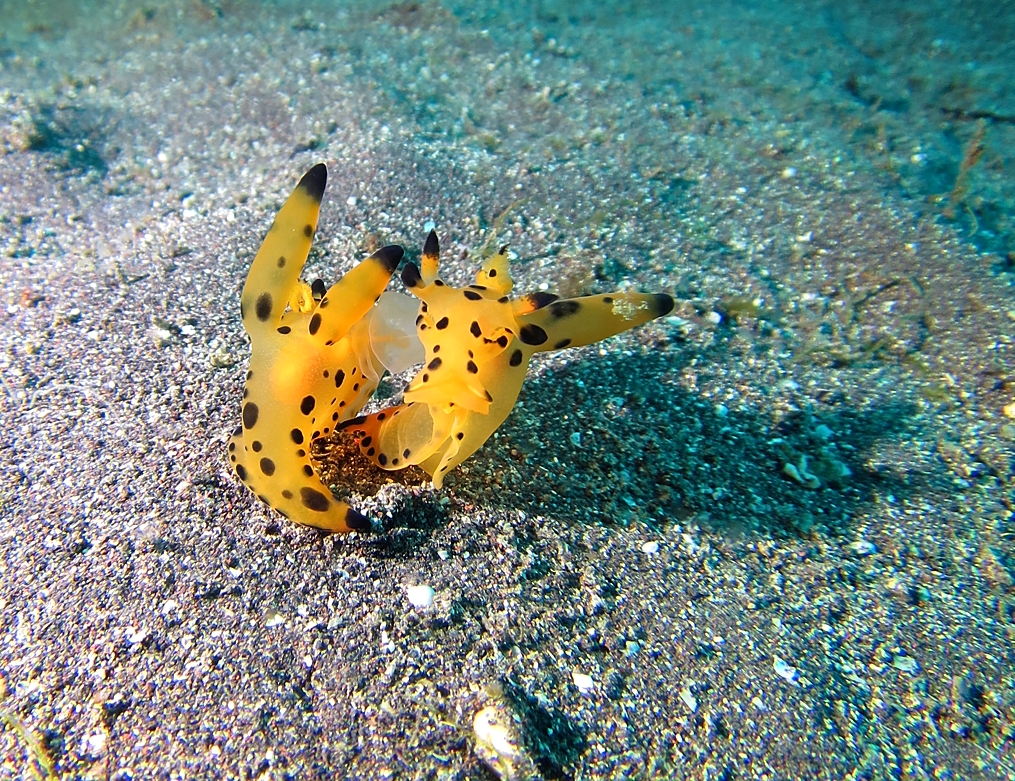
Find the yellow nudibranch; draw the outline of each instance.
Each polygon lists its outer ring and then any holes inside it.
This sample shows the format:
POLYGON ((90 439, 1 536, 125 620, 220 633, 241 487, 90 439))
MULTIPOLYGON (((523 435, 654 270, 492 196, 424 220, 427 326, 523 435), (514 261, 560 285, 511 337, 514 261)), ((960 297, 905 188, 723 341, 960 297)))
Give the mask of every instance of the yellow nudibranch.
POLYGON ((413 334, 415 310, 412 299, 395 293, 382 294, 404 253, 400 246, 385 246, 353 268, 326 292, 320 279, 311 286, 300 280, 316 226, 327 177, 326 167, 320 163, 307 172, 279 211, 251 266, 241 296, 241 316, 253 349, 243 397, 241 424, 228 442, 229 458, 239 479, 263 501, 291 520, 330 531, 369 531, 370 520, 335 498, 315 472, 309 456, 311 442, 332 432, 338 424, 355 415, 374 391, 385 368, 398 372, 422 359, 421 350, 413 334))
POLYGON ((318 164, 305 174, 278 213, 251 266, 241 296, 241 316, 253 350, 243 395, 242 422, 228 442, 229 458, 238 477, 257 497, 292 521, 331 531, 368 531, 371 521, 338 499, 318 477, 309 456, 312 441, 350 427, 363 453, 377 466, 390 471, 418 463, 440 489, 446 473, 463 462, 491 436, 514 407, 533 353, 591 344, 668 313, 674 300, 667 294, 618 293, 569 299, 539 292, 512 299, 506 247, 483 263, 474 284, 462 289, 448 287, 438 276, 439 242, 432 230, 424 246, 421 269, 409 262, 401 273, 402 282, 419 300, 384 290, 404 254, 401 246, 385 246, 364 260, 326 291, 320 279, 309 285, 299 279, 310 249, 327 180, 326 166, 318 164), (396 374, 421 361, 426 363, 406 388, 404 403, 365 417, 355 417, 374 391, 385 369, 396 374))
POLYGON ((537 291, 513 300, 507 296, 513 287, 505 248, 486 261, 476 276, 476 283, 460 290, 448 286, 438 277, 439 245, 437 234, 431 230, 423 249, 422 272, 411 262, 402 269, 402 282, 421 301, 416 326, 425 350, 425 365, 408 385, 402 404, 368 416, 351 419, 339 427, 351 429, 363 453, 380 468, 393 471, 416 463, 432 477, 435 487, 440 488, 446 473, 463 462, 485 442, 508 416, 518 397, 531 357, 535 353, 591 344, 671 312, 674 302, 670 295, 623 292, 568 299, 537 291))

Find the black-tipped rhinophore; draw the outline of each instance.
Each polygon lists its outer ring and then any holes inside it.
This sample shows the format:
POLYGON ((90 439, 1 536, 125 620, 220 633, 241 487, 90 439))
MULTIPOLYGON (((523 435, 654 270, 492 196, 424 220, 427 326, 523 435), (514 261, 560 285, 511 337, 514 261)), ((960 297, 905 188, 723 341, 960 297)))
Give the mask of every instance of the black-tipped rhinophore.
POLYGON ((373 257, 381 262, 384 266, 387 272, 392 273, 400 262, 404 254, 403 248, 398 245, 389 245, 381 248, 374 253, 373 257))
POLYGON ((439 239, 434 229, 431 229, 426 239, 423 250, 423 256, 439 256, 439 239))
POLYGON ((655 295, 656 307, 655 313, 657 317, 667 315, 674 307, 674 301, 673 297, 667 294, 662 293, 655 295))
POLYGON ((327 169, 325 163, 319 163, 311 168, 301 179, 298 186, 304 190, 307 195, 319 203, 322 201, 327 182, 327 169))
POLYGON ((359 532, 368 532, 372 530, 372 525, 370 519, 351 508, 349 508, 344 519, 348 527, 353 530, 359 532))
POLYGON ((525 298, 532 306, 534 310, 542 308, 558 300, 559 296, 554 294, 541 291, 535 291, 526 295, 525 298))
POLYGON ((406 264, 401 273, 401 278, 403 283, 409 290, 423 285, 423 281, 418 268, 415 264, 410 262, 406 264))

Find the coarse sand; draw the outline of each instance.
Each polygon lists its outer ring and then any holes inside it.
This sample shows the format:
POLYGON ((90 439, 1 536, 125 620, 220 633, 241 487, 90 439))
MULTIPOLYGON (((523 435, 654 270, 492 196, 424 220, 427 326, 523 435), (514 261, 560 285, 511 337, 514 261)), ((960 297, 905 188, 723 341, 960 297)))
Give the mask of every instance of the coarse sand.
MULTIPOLYGON (((842 779, 1015 779, 1015 7, 1009 2, 712 3, 460 2, 259 3, 222 0, 81 3, 0 1, 0 779, 508 778, 842 779), (229 471, 224 442, 237 422, 249 345, 238 315, 238 290, 273 215, 303 171, 323 160, 331 176, 305 278, 333 281, 380 243, 401 243, 415 260, 431 220, 441 235, 445 279, 466 284, 486 249, 510 242, 516 288, 576 295, 631 288, 674 295, 672 315, 598 345, 537 357, 512 417, 436 492, 420 471, 377 474, 341 436, 319 447, 320 468, 337 492, 383 527, 374 535, 328 536, 290 523, 255 500, 229 471), (509 730, 518 756, 473 727, 477 712, 509 730)), ((406 377, 385 379, 375 405, 399 399, 406 377)))

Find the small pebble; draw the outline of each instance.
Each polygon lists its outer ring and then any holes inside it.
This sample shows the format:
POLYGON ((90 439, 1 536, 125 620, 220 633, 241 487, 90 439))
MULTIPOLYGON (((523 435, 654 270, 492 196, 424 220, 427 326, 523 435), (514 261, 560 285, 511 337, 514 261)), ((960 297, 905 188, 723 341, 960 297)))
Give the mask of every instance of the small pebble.
POLYGON ((698 702, 691 690, 690 684, 686 684, 681 690, 679 694, 681 700, 692 713, 697 711, 698 706, 698 702))
POLYGON ((574 684, 582 693, 587 694, 592 692, 595 686, 594 681, 590 675, 576 671, 572 671, 572 679, 574 684))
POLYGON ((919 666, 915 659, 904 654, 900 654, 895 656, 893 660, 893 666, 900 671, 911 673, 917 673, 919 666))
POLYGON ((790 682, 795 682, 798 671, 779 657, 775 656, 774 658, 773 667, 777 675, 790 682))
POLYGON ((413 607, 421 609, 429 608, 433 603, 435 592, 429 585, 415 585, 407 588, 407 595, 410 603, 413 607))
POLYGON ((650 555, 658 553, 659 549, 659 543, 656 541, 646 541, 641 547, 642 552, 646 554, 650 555))

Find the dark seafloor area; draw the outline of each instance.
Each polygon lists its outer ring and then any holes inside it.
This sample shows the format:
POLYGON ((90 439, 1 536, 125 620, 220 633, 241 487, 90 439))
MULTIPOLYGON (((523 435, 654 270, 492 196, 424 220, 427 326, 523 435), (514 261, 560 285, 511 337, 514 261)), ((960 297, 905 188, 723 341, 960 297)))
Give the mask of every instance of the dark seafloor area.
MULTIPOLYGON (((1011 2, 708 3, 403 2, 263 4, 233 0, 78 3, 4 1, 0 14, 0 777, 15 779, 356 778, 1015 779, 1015 221, 1015 5, 1011 2), (401 242, 417 258, 428 219, 442 232, 445 278, 461 285, 474 273, 482 247, 510 241, 517 289, 587 293, 632 288, 675 295, 673 315, 598 345, 537 358, 512 417, 438 492, 417 473, 374 474, 343 441, 331 443, 322 465, 338 489, 387 528, 376 536, 324 537, 269 512, 229 472, 224 442, 237 420, 249 346, 238 315, 238 291, 274 212, 302 173, 318 160, 329 163, 330 182, 306 276, 334 280, 378 242, 401 242), (473 727, 484 707, 519 743, 517 755, 473 727), (432 606, 413 607, 407 588, 431 586, 432 606)), ((399 396, 397 377, 380 395, 399 396)))

